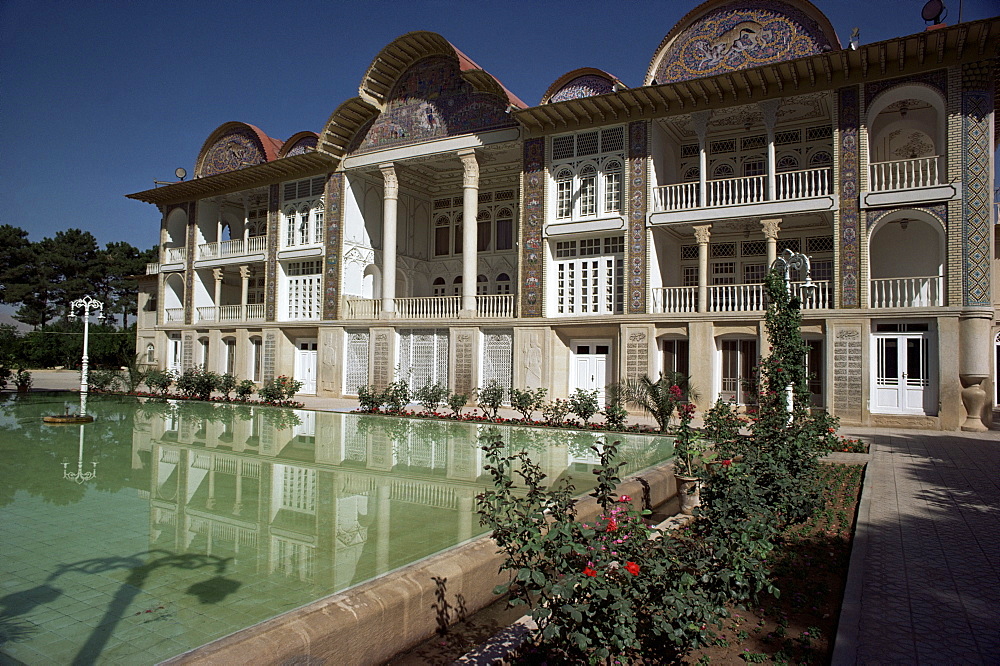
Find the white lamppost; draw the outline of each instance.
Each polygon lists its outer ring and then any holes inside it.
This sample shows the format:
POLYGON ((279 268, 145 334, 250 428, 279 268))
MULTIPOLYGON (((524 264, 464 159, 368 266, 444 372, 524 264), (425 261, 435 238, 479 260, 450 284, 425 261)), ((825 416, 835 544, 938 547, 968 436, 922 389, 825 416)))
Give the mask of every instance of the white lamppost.
POLYGON ((92 469, 89 471, 83 471, 84 425, 79 425, 79 446, 77 466, 76 472, 70 472, 68 468, 70 463, 66 461, 62 462, 63 470, 63 479, 75 481, 78 485, 96 478, 96 461, 91 461, 92 469))
POLYGON ((69 320, 75 320, 77 316, 82 316, 84 323, 84 330, 83 349, 80 392, 85 395, 88 391, 88 371, 89 359, 88 355, 89 337, 89 322, 91 311, 96 311, 99 321, 104 320, 103 303, 94 299, 88 295, 74 301, 70 305, 69 320))
MULTIPOLYGON (((809 257, 804 254, 795 252, 787 248, 774 260, 771 268, 781 270, 784 282, 790 298, 789 308, 800 309, 801 303, 809 298, 817 286, 811 281, 811 269, 809 257), (805 282, 799 287, 800 300, 794 298, 790 276, 792 269, 800 270, 805 269, 805 282)), ((791 383, 786 386, 786 400, 789 422, 791 421, 794 408, 794 387, 791 383)))

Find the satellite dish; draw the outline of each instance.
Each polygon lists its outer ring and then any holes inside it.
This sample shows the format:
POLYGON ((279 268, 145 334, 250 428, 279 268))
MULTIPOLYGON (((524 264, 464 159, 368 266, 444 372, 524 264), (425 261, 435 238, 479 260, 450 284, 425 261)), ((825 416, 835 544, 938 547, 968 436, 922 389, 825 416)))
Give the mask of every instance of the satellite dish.
POLYGON ((185 169, 181 167, 180 167, 175 170, 175 175, 178 179, 182 180, 186 177, 187 173, 185 169))
POLYGON ((921 15, 924 21, 931 22, 935 25, 941 24, 944 13, 946 14, 946 8, 942 0, 928 0, 922 10, 921 15))

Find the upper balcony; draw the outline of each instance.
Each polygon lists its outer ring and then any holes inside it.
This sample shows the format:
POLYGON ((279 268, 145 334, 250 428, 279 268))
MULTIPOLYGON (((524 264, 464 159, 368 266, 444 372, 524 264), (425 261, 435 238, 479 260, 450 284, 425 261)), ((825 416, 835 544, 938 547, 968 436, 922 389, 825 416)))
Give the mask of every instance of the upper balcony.
MULTIPOLYGON (((368 298, 346 297, 342 300, 341 317, 347 320, 373 320, 390 318, 404 320, 438 320, 457 319, 462 316, 461 304, 462 296, 434 296, 430 297, 393 298, 394 313, 383 312, 382 299, 368 298)), ((489 295, 481 294, 476 296, 476 318, 498 318, 509 319, 515 317, 515 296, 511 294, 501 294, 489 295)))
MULTIPOLYGON (((669 314, 702 312, 715 313, 732 313, 763 312, 766 308, 766 302, 764 284, 756 284, 741 284, 711 285, 706 288, 707 303, 704 309, 699 308, 699 287, 693 286, 655 288, 651 290, 651 314, 669 314)), ((803 289, 804 282, 795 282, 791 283, 792 297, 799 299, 801 310, 825 310, 833 307, 833 295, 830 281, 813 281, 813 289, 803 289)))
POLYGON ((254 236, 243 239, 235 239, 199 244, 197 248, 196 261, 206 261, 215 259, 240 258, 248 257, 252 255, 260 255, 260 260, 267 251, 267 236, 254 236))

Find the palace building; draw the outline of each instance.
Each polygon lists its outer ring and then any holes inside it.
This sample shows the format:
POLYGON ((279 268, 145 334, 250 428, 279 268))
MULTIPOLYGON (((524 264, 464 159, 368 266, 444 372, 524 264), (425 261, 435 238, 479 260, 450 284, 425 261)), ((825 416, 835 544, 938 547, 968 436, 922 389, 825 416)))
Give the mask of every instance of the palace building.
POLYGON ((812 289, 801 271, 791 271, 791 287, 801 301, 814 404, 850 424, 984 430, 996 403, 1000 339, 996 212, 992 203, 1000 18, 960 23, 867 45, 842 45, 825 15, 807 0, 709 0, 688 13, 662 40, 639 84, 587 66, 558 77, 535 106, 524 102, 438 33, 408 32, 383 48, 361 76, 357 97, 341 102, 319 133, 303 131, 282 141, 245 122, 227 122, 209 135, 196 159, 194 178, 127 196, 156 205, 161 212, 161 257, 140 283, 138 349, 149 364, 179 370, 196 365, 260 382, 284 373, 303 381, 302 394, 353 396, 362 384, 381 386, 402 376, 415 388, 434 381, 465 393, 494 379, 509 387, 548 387, 550 399, 605 386, 621 378, 674 370, 690 375, 701 410, 720 396, 740 402, 760 356, 767 353, 762 282, 769 267, 786 249, 810 257, 812 289))

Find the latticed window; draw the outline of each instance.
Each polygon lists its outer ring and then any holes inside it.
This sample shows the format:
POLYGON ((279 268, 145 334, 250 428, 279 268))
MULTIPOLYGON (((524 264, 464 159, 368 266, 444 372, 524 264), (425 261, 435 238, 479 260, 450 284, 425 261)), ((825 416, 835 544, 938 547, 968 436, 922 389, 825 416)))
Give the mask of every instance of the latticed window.
POLYGON ((743 269, 744 276, 743 281, 744 284, 756 284, 763 283, 767 272, 767 266, 764 264, 744 264, 743 269))
POLYGON ((785 172, 797 170, 799 167, 799 162, 797 157, 792 155, 785 155, 778 159, 776 163, 776 172, 785 172))
POLYGON ((806 254, 829 252, 832 252, 834 248, 834 241, 832 236, 820 236, 816 237, 806 237, 806 254))
POLYGON ((765 240, 746 240, 741 242, 741 256, 748 257, 765 256, 767 245, 765 240))
POLYGON ((415 390, 429 383, 440 383, 446 386, 448 381, 448 329, 401 329, 399 333, 399 356, 400 378, 408 378, 410 389, 415 390))
POLYGON ((721 387, 720 396, 724 401, 732 400, 745 405, 753 394, 754 369, 757 364, 757 341, 749 339, 721 340, 721 387))
POLYGON ((324 222, 324 212, 322 208, 319 208, 313 211, 314 219, 314 241, 318 243, 323 242, 325 229, 324 222))
POLYGON ((733 166, 727 163, 723 163, 716 166, 713 170, 713 178, 718 179, 734 177, 735 172, 733 166))
POLYGON ((831 260, 824 260, 820 261, 812 261, 810 265, 811 271, 811 279, 818 281, 832 281, 834 276, 834 262, 831 260))
POLYGON ((368 331, 348 331, 346 345, 345 381, 344 392, 351 395, 356 395, 359 387, 368 384, 369 368, 369 351, 370 335, 368 331))
POLYGON ((764 160, 755 158, 745 160, 742 166, 743 170, 743 175, 747 177, 764 175, 766 172, 766 168, 764 160))
POLYGON ((714 258, 736 257, 736 244, 731 242, 728 243, 714 243, 710 245, 711 255, 714 258))
POLYGON ((596 180, 596 169, 591 165, 586 165, 580 172, 580 214, 584 216, 593 215, 596 213, 596 191, 597 187, 596 180))
POLYGON ((779 253, 786 249, 788 249, 794 252, 801 252, 801 240, 798 238, 779 238, 777 242, 777 250, 779 253))
POLYGON ((681 247, 681 259, 683 260, 698 259, 699 253, 698 245, 685 245, 681 247))
POLYGON ((492 381, 496 381, 508 391, 512 388, 513 344, 513 332, 509 330, 483 331, 483 349, 481 382, 484 387, 492 381))
POLYGON ((557 177, 557 218, 569 218, 572 214, 572 204, 573 182, 572 172, 567 169, 563 169, 557 177))
POLYGON ((449 255, 450 227, 450 219, 446 216, 438 216, 435 221, 435 256, 449 255))
POLYGON ((621 313, 623 309, 624 275, 623 239, 619 237, 580 240, 579 249, 575 240, 557 243, 556 256, 555 312, 560 315, 603 314, 621 313))
POLYGON ((620 212, 622 207, 622 167, 620 162, 616 161, 610 161, 605 166, 605 195, 604 199, 605 203, 604 208, 604 212, 620 212))
POLYGON ((509 250, 513 248, 513 214, 510 208, 501 208, 496 215, 496 251, 509 250))
POLYGON ((320 312, 322 284, 321 265, 320 261, 289 262, 286 269, 287 281, 287 319, 291 320, 310 319, 319 319, 320 312))
POLYGON ((307 468, 285 465, 282 477, 281 508, 304 513, 314 514, 316 509, 316 470, 307 468))
POLYGON ((489 211, 484 210, 479 212, 477 219, 477 251, 486 251, 489 249, 492 232, 492 226, 489 211))
POLYGON ((817 151, 810 156, 809 161, 810 166, 815 167, 819 167, 830 166, 832 163, 832 157, 830 152, 824 151, 817 151))
POLYGON ((735 284, 736 266, 736 262, 714 262, 712 265, 712 284, 717 285, 735 284))
POLYGON ((682 269, 682 286, 698 286, 699 282, 699 266, 684 266, 682 269))

